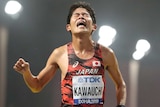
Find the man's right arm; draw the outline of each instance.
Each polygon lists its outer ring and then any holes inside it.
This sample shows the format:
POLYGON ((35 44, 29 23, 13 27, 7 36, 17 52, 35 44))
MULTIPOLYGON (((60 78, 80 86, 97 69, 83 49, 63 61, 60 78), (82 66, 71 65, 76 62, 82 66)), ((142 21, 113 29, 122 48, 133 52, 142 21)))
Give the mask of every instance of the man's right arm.
POLYGON ((30 88, 32 92, 36 93, 40 92, 47 83, 51 80, 55 73, 58 68, 58 65, 56 63, 56 56, 57 52, 54 52, 53 50, 53 52, 50 56, 45 67, 40 72, 37 76, 34 76, 31 72, 30 68, 29 63, 24 60, 25 59, 20 58, 16 63, 13 68, 14 68, 14 70, 22 74, 25 82, 29 88, 30 88))

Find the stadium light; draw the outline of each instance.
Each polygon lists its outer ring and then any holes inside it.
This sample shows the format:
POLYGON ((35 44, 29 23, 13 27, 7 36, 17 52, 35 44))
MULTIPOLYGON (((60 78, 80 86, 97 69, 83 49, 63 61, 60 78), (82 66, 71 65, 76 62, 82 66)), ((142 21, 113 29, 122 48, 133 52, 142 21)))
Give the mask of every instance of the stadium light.
POLYGON ((9 0, 6 4, 5 9, 5 13, 10 15, 14 15, 18 13, 22 10, 22 6, 18 1, 12 0, 10 2, 9 0))
POLYGON ((138 86, 139 72, 140 64, 139 60, 143 58, 149 50, 151 46, 150 47, 150 43, 146 40, 144 39, 140 39, 139 41, 138 39, 136 46, 136 51, 132 54, 132 58, 134 58, 130 60, 129 67, 129 73, 130 85, 129 83, 130 87, 130 94, 129 103, 129 107, 138 107, 138 102, 137 104, 138 98, 138 86))
POLYGON ((116 31, 115 29, 110 26, 109 26, 104 25, 100 27, 99 32, 99 38, 98 43, 99 43, 107 47, 111 45, 113 42, 117 32, 116 31))
POLYGON ((139 41, 138 39, 136 46, 136 50, 132 55, 133 59, 138 60, 142 59, 146 54, 149 50, 151 46, 150 47, 150 43, 146 40, 144 39, 140 39, 139 41))

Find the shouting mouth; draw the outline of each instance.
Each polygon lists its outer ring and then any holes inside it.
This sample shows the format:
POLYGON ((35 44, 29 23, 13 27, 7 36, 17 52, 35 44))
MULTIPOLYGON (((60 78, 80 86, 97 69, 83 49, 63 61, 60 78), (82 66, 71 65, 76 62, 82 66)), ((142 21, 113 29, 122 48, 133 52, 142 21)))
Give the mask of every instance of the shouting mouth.
POLYGON ((86 23, 84 21, 80 21, 77 23, 77 27, 86 27, 86 23))

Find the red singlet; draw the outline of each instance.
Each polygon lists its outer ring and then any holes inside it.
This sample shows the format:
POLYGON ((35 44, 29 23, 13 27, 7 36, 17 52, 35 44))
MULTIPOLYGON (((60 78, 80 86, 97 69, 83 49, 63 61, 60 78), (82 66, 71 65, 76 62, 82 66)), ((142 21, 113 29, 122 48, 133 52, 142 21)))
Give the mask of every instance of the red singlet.
POLYGON ((91 58, 86 60, 78 58, 75 53, 71 43, 68 43, 67 45, 68 55, 68 59, 69 63, 68 67, 68 71, 65 77, 61 82, 61 87, 62 103, 61 107, 103 107, 104 102, 105 88, 105 77, 104 68, 102 60, 101 50, 99 44, 95 43, 94 42, 94 47, 95 51, 94 56, 91 58))

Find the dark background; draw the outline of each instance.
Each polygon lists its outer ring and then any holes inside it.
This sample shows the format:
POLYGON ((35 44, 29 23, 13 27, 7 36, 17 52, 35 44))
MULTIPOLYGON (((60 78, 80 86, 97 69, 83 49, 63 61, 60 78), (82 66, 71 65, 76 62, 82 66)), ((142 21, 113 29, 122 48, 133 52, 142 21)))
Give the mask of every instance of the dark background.
MULTIPOLYGON (((4 6, 7 0, 0 0, 0 25, 4 26, 8 29, 9 33, 7 67, 7 92, 6 107, 59 107, 61 99, 60 98, 60 71, 57 72, 55 76, 49 84, 38 94, 34 94, 29 90, 25 84, 21 75, 15 72, 12 68, 14 64, 20 56, 21 57, 29 61, 33 74, 37 75, 44 66, 49 56, 53 49, 70 41, 71 37, 69 33, 65 29, 67 14, 68 14, 69 6, 74 2, 79 0, 18 0, 23 6, 23 10, 17 19, 14 19, 4 13, 4 6)), ((94 9, 96 13, 97 23, 98 27, 96 32, 94 33, 93 38, 96 42, 98 39, 98 30, 101 25, 107 25, 111 26, 117 30, 117 33, 115 41, 110 47, 114 50, 117 57, 122 74, 126 82, 128 91, 127 107, 129 107, 129 81, 129 63, 132 58, 132 54, 135 50, 136 41, 140 39, 145 39, 149 41, 151 45, 150 52, 140 62, 138 89, 138 107, 158 107, 159 105, 160 88, 159 84, 160 78, 159 66, 160 56, 159 58, 160 51, 160 47, 159 43, 160 37, 160 5, 159 7, 160 1, 158 0, 84 0, 89 2, 94 9)), ((116 107, 116 102, 115 91, 113 83, 106 73, 107 83, 107 91, 106 98, 105 107, 116 107)))

